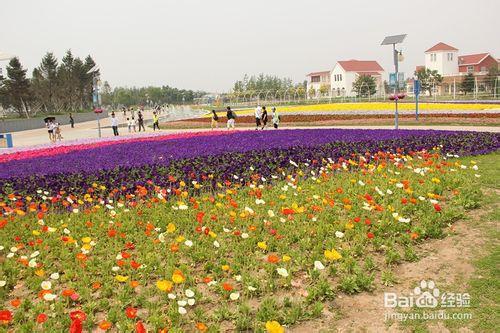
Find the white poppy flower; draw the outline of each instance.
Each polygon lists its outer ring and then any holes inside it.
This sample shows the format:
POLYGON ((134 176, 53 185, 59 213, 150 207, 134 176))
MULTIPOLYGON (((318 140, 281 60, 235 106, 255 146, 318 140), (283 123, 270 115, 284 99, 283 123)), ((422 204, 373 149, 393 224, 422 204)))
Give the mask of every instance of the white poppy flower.
POLYGON ((176 295, 171 293, 169 293, 168 296, 168 298, 172 300, 175 299, 176 299, 176 295))
POLYGON ((336 230, 335 235, 337 238, 342 238, 344 237, 344 233, 339 231, 337 231, 336 230))
POLYGON ((231 293, 229 297, 230 297, 230 299, 234 301, 235 300, 239 299, 240 295, 240 293, 238 292, 234 292, 232 293, 231 293))
POLYGON ((195 299, 191 298, 189 299, 188 299, 187 303, 189 304, 187 305, 193 306, 195 303, 196 302, 195 299))
POLYGON ((45 294, 44 293, 43 299, 44 297, 44 300, 48 301, 52 301, 56 299, 57 297, 57 295, 49 293, 45 294))
POLYGON ((6 281, 4 280, 0 280, 0 287, 4 287, 6 285, 6 281))
POLYGON ((37 256, 41 253, 38 251, 33 252, 30 256, 32 258, 38 257, 37 256))
POLYGON ((177 303, 180 307, 184 307, 187 303, 187 301, 183 300, 179 301, 177 303))
POLYGON ((288 270, 287 272, 286 268, 277 268, 277 270, 276 270, 279 275, 283 277, 288 277, 289 275, 288 270))
POLYGON ((246 233, 242 233, 241 236, 243 239, 246 239, 250 236, 246 233))
POLYGON ((180 306, 178 309, 179 314, 184 315, 188 312, 187 311, 184 307, 180 306))
POLYGON ((193 242, 190 240, 186 240, 184 243, 186 246, 191 247, 193 246, 193 242))
POLYGON ((317 270, 321 270, 325 269, 325 267, 321 261, 315 261, 314 264, 315 269, 317 270))
POLYGON ((54 272, 56 273, 52 273, 50 276, 50 278, 54 280, 58 280, 60 276, 58 272, 54 272))
POLYGON ((195 294, 191 289, 187 289, 185 292, 186 296, 189 298, 193 298, 195 294))
POLYGON ((29 267, 33 268, 37 266, 37 264, 36 259, 31 259, 28 264, 29 267))
POLYGON ((248 290, 252 292, 257 290, 258 289, 252 286, 248 286, 248 288, 247 286, 248 290))
POLYGON ((52 286, 52 283, 49 281, 43 281, 41 284, 42 289, 45 290, 50 290, 52 286))
POLYGON ((274 214, 273 210, 268 210, 268 212, 267 212, 269 217, 272 218, 275 216, 275 212, 274 214))

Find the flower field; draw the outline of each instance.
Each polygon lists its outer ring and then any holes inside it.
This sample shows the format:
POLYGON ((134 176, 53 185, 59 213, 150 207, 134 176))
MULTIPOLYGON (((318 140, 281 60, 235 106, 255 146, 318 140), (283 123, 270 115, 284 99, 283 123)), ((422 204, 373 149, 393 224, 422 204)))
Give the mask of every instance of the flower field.
POLYGON ((340 293, 352 294, 370 290, 395 280, 391 269, 400 262, 418 260, 414 247, 428 239, 445 237, 447 227, 467 210, 476 207, 479 200, 478 182, 482 167, 474 161, 464 162, 460 157, 495 152, 500 148, 500 135, 493 133, 438 131, 408 131, 316 129, 304 130, 222 132, 161 136, 32 150, 0 155, 0 331, 88 332, 217 332, 226 330, 284 332, 285 328, 322 316, 323 308, 340 293))
MULTIPOLYGON (((361 110, 366 111, 377 111, 394 110, 394 102, 355 102, 353 103, 339 103, 317 104, 304 105, 282 106, 278 106, 278 111, 281 113, 320 112, 333 111, 353 111, 353 112, 361 110)), ((426 110, 440 112, 445 112, 451 110, 467 111, 490 110, 496 110, 500 109, 500 104, 488 104, 476 103, 472 104, 462 103, 419 103, 420 110, 426 110)), ((399 103, 399 111, 409 110, 411 111, 415 110, 415 103, 409 102, 399 103)), ((253 115, 254 109, 244 109, 242 110, 237 110, 237 115, 253 115)), ((210 113, 205 116, 210 117, 210 113)))

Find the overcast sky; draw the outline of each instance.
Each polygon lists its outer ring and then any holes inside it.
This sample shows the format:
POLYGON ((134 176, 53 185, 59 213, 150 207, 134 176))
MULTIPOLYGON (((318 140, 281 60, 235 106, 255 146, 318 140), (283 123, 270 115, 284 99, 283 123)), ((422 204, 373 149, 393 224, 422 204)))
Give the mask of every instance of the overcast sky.
POLYGON ((37 65, 45 52, 52 51, 60 59, 68 48, 81 57, 91 54, 100 66, 103 78, 113 86, 169 85, 181 88, 211 91, 230 91, 234 82, 245 74, 265 73, 289 77, 296 81, 303 81, 307 72, 332 69, 337 60, 377 60, 387 70, 392 69, 390 46, 379 46, 385 35, 407 33, 408 37, 401 46, 406 58, 401 68, 411 75, 416 65, 424 64, 423 51, 441 41, 457 47, 461 54, 488 52, 500 58, 499 0, 421 0, 417 1, 399 0, 351 0, 347 1, 329 0, 70 0, 1 0, 0 5, 0 51, 17 55, 30 72, 37 65))

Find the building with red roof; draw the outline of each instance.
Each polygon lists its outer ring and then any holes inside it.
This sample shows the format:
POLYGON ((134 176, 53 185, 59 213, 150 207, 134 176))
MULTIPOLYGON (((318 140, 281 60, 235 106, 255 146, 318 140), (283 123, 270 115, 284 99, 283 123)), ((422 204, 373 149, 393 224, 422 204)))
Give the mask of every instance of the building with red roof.
POLYGON ((355 96, 356 94, 353 90, 353 84, 359 76, 370 76, 375 78, 377 87, 383 87, 382 78, 384 70, 377 61, 369 60, 358 60, 350 59, 352 60, 338 61, 331 71, 324 71, 311 73, 307 75, 308 79, 308 83, 307 88, 309 93, 313 87, 316 96, 319 96, 319 92, 322 86, 326 86, 328 89, 328 97, 347 96, 355 96))
POLYGON ((488 53, 477 53, 479 54, 463 55, 459 56, 458 61, 459 73, 474 73, 479 74, 488 72, 489 68, 496 66, 500 63, 492 56, 488 53))

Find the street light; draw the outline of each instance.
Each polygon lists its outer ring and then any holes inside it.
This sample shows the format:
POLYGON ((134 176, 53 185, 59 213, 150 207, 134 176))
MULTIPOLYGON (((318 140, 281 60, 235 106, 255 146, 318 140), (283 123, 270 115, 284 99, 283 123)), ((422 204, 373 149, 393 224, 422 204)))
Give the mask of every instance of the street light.
POLYGON ((381 44, 382 45, 393 45, 393 56, 395 68, 395 100, 394 98, 395 104, 395 129, 398 130, 398 101, 399 85, 398 68, 398 64, 401 56, 402 59, 402 53, 399 51, 397 51, 395 45, 403 42, 407 35, 404 34, 400 35, 389 36, 385 37, 381 44))
POLYGON ((93 95, 93 99, 94 113, 96 114, 98 127, 98 137, 101 138, 101 130, 100 119, 99 114, 102 113, 102 109, 100 107, 100 103, 101 101, 99 93, 99 86, 100 82, 99 77, 99 69, 98 65, 93 66, 90 70, 85 74, 92 75, 93 92, 92 97, 93 95))

